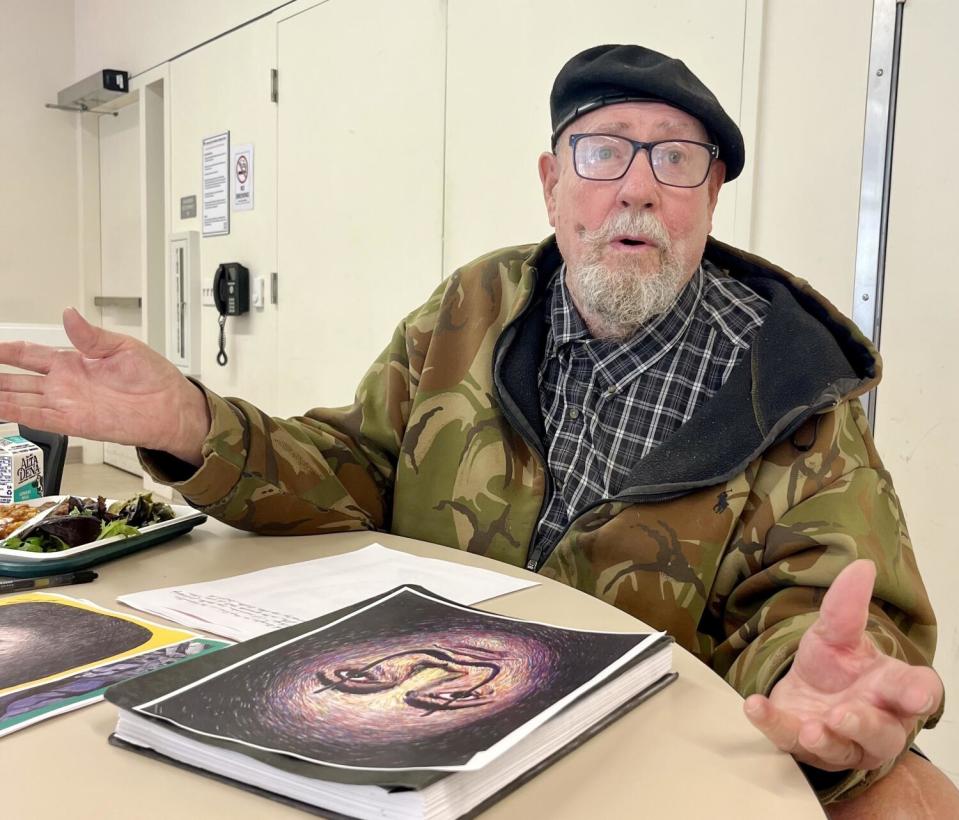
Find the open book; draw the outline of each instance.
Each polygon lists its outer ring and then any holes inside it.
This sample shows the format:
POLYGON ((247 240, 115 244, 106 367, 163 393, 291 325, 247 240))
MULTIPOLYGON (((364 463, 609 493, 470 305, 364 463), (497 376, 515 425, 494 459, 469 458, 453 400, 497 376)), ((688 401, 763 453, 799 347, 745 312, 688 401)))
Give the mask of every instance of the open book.
POLYGON ((110 688, 105 697, 121 709, 112 742, 164 758, 299 805, 349 817, 455 818, 481 811, 676 677, 671 670, 671 640, 663 634, 615 633, 567 629, 494 615, 451 602, 419 587, 403 586, 327 616, 285 628, 110 688))

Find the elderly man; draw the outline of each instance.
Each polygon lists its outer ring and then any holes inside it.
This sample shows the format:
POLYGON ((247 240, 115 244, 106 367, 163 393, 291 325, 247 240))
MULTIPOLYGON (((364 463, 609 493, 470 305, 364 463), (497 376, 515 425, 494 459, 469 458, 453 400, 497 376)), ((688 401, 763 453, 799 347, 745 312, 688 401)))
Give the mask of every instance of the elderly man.
POLYGON ((803 764, 824 802, 845 798, 842 811, 877 817, 866 787, 886 773, 891 797, 943 809, 956 793, 941 774, 906 748, 920 727, 931 725, 941 710, 943 686, 930 667, 936 629, 896 498, 856 398, 878 382, 878 354, 854 326, 806 284, 766 262, 707 238, 720 187, 743 170, 742 135, 710 91, 682 63, 638 46, 599 46, 574 57, 558 74, 551 97, 553 151, 540 156, 539 171, 554 236, 537 245, 498 250, 463 267, 403 322, 361 383, 351 409, 318 409, 285 422, 183 379, 171 365, 136 341, 91 327, 73 310, 63 320, 77 351, 57 352, 25 344, 0 345, 0 361, 43 374, 0 376, 0 414, 34 426, 137 445, 151 474, 176 486, 195 506, 237 527, 281 535, 373 527, 477 552, 569 583, 666 630, 745 695, 748 719, 803 764))

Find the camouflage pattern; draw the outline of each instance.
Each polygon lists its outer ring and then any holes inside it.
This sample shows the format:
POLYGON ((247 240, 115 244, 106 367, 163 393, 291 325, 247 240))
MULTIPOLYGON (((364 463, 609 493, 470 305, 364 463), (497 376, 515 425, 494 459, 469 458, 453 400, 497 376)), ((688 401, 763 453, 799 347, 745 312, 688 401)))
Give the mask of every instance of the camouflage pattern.
MULTIPOLYGON (((186 481, 174 482, 155 455, 141 453, 145 465, 159 480, 168 480, 197 508, 237 528, 278 535, 380 529, 461 549, 523 567, 543 501, 547 479, 542 458, 507 419, 497 399, 492 366, 496 341, 529 300, 536 281, 535 261, 556 245, 549 239, 539 247, 525 246, 492 253, 459 270, 399 325, 386 349, 367 372, 350 407, 314 410, 290 420, 271 418, 246 402, 207 394, 213 421, 201 468, 186 481)), ((876 452, 857 395, 878 381, 878 376, 806 420, 788 438, 772 444, 733 478, 650 503, 614 499, 581 513, 540 570, 543 575, 589 593, 670 634, 743 694, 767 693, 788 668, 804 630, 813 622, 824 592, 841 569, 858 557, 873 559, 879 571, 868 631, 886 653, 916 664, 931 663, 936 637, 935 623, 892 483, 876 452)), ((877 355, 858 330, 807 285, 754 257, 740 254, 745 263, 762 266, 812 298, 871 355, 877 355)), ((821 788, 825 801, 856 792, 883 773, 854 772, 821 788)))

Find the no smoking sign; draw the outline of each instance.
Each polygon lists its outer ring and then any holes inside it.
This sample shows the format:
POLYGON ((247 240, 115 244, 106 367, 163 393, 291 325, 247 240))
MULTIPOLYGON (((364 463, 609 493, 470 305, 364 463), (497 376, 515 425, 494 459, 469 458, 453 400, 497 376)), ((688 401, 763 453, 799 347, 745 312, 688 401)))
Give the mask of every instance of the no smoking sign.
POLYGON ((232 204, 233 210, 253 210, 253 144, 235 146, 231 152, 233 174, 232 185, 232 204))
POLYGON ((245 184, 248 178, 249 166, 249 161, 245 155, 240 155, 237 159, 235 169, 236 178, 238 183, 241 185, 245 184))

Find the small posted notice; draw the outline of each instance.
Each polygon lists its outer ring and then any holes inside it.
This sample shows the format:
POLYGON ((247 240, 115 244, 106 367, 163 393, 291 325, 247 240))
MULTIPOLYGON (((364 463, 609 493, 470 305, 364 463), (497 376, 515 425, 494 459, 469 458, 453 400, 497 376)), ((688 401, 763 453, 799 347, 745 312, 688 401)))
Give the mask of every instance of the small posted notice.
POLYGON ((230 132, 226 132, 203 139, 202 167, 203 179, 203 207, 202 230, 203 236, 211 236, 228 234, 230 230, 229 186, 230 174, 230 132))
POLYGON ((233 210, 239 211, 254 210, 254 178, 253 147, 252 143, 233 147, 231 154, 232 179, 231 184, 233 210))

